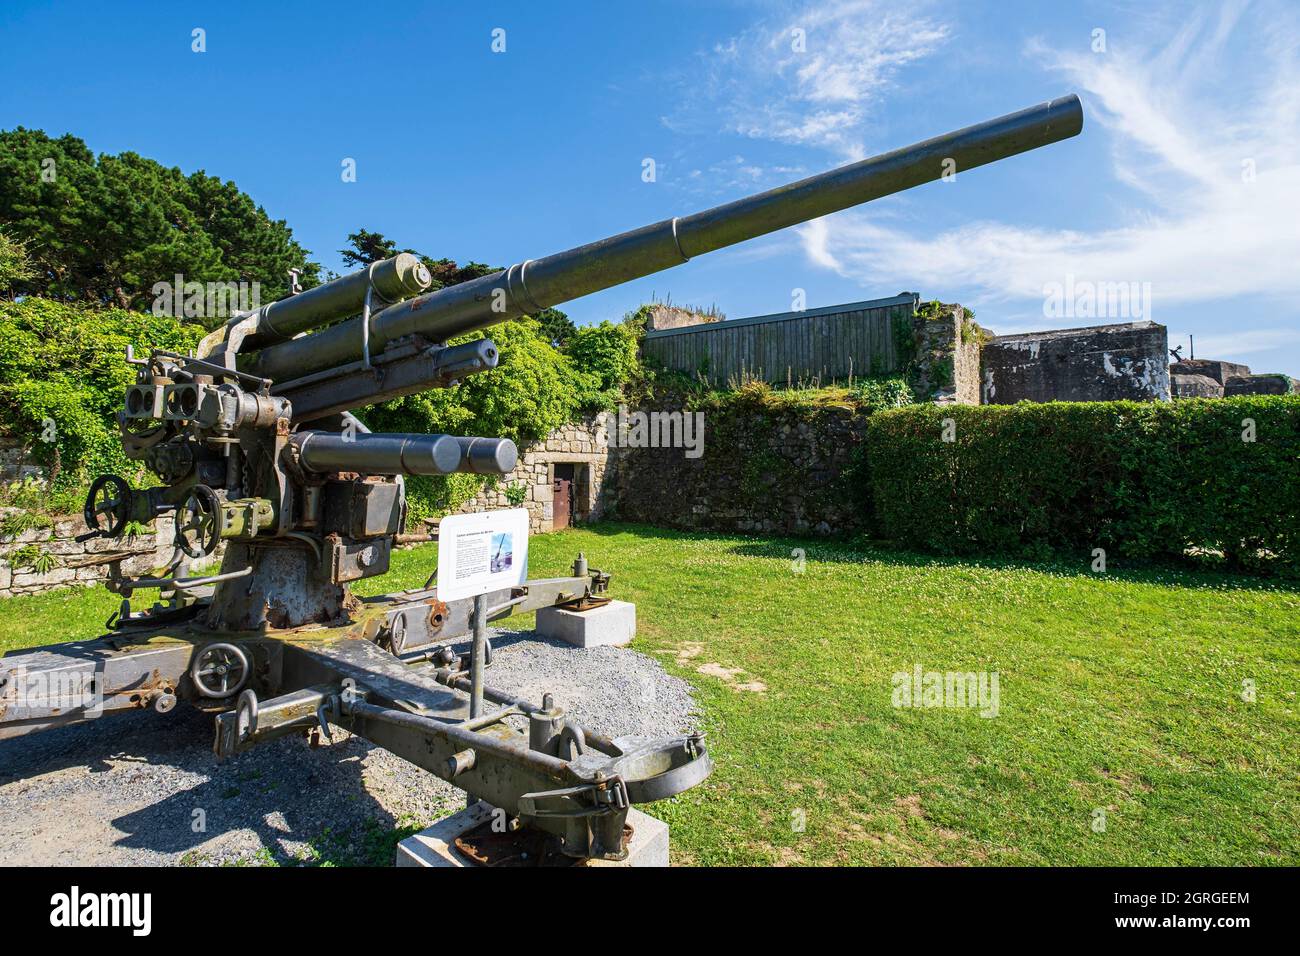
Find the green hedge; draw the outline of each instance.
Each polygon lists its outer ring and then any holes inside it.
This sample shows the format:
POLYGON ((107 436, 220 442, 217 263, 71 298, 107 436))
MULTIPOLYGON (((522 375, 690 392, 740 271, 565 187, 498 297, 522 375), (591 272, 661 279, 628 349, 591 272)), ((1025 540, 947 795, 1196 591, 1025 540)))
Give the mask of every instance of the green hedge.
POLYGON ((873 414, 868 425, 866 474, 876 533, 898 542, 945 553, 994 553, 1036 558, 1065 553, 1091 554, 1093 548, 1132 559, 1163 559, 1197 549, 1221 554, 1231 566, 1275 566, 1293 573, 1300 564, 1300 396, 1252 396, 1239 398, 1152 403, 1133 402, 1020 404, 1009 406, 921 406, 873 414), (1254 422, 1254 442, 1242 440, 1249 420, 1254 422), (943 441, 945 421, 951 419, 953 442, 943 441))

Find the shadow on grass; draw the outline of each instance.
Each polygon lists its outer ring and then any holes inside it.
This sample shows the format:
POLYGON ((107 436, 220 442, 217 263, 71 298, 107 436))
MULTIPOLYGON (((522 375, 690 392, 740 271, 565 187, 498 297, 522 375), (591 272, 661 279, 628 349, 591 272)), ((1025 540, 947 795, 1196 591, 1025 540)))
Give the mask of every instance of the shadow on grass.
POLYGON ((1194 559, 1206 566, 1192 564, 1193 558, 1184 563, 1128 563, 1110 557, 1105 574, 1091 571, 1092 553, 1069 562, 1059 557, 1047 561, 981 556, 938 555, 909 551, 887 542, 861 538, 851 539, 678 530, 643 524, 610 521, 581 526, 584 531, 603 536, 631 534, 640 538, 665 541, 712 540, 737 543, 727 550, 737 555, 789 561, 795 548, 803 549, 810 560, 855 564, 870 562, 913 568, 976 568, 1010 571, 1025 571, 1056 576, 1114 580, 1199 590, 1228 590, 1300 593, 1300 580, 1225 571, 1211 566, 1212 558, 1194 559))

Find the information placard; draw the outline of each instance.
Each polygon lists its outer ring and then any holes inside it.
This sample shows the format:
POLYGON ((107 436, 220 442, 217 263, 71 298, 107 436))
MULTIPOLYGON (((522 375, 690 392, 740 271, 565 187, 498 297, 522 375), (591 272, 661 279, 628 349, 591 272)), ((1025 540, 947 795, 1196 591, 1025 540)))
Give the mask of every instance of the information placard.
POLYGON ((448 602, 522 584, 527 576, 529 513, 525 508, 451 515, 439 522, 439 542, 437 594, 439 601, 448 602))

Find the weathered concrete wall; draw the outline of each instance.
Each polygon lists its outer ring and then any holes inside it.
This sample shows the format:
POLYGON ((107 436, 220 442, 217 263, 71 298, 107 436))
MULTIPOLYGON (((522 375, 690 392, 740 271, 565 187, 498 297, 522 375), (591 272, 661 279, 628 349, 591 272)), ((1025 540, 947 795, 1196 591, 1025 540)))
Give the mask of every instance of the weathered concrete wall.
POLYGON ((581 465, 579 478, 574 489, 574 522, 599 520, 605 511, 607 475, 612 453, 607 425, 610 416, 602 413, 583 422, 563 426, 542 440, 521 446, 518 464, 513 471, 461 507, 463 513, 501 508, 524 507, 530 512, 530 532, 541 533, 553 530, 553 488, 556 464, 581 465), (525 488, 521 504, 512 504, 507 491, 512 486, 525 488))
POLYGON ((1294 394, 1300 391, 1300 383, 1284 374, 1253 374, 1249 375, 1232 377, 1224 385, 1224 397, 1240 395, 1281 395, 1294 394))
POLYGON ((1163 400, 1171 399, 1166 327, 1148 321, 1128 324, 1100 326, 994 337, 981 352, 984 404, 1010 404, 1024 400, 1039 402, 1056 401, 1163 400))
POLYGON ((1247 365, 1216 360, 1198 359, 1184 359, 1170 364, 1170 375, 1198 375, 1205 376, 1215 381, 1222 387, 1231 378, 1251 375, 1251 370, 1247 365))
MULTIPOLYGON (((173 518, 168 514, 155 520, 150 533, 141 535, 132 541, 95 538, 80 543, 74 539, 87 531, 82 516, 66 516, 50 519, 50 526, 32 529, 12 536, 0 535, 0 597, 9 597, 97 583, 106 579, 109 565, 85 563, 107 552, 125 550, 142 552, 139 556, 128 558, 122 564, 124 574, 139 576, 165 565, 173 553, 173 518), (57 559, 56 567, 39 575, 30 567, 11 560, 14 553, 28 544, 57 559)), ((0 518, 18 509, 0 509, 0 518)))
POLYGON ((980 404, 982 358, 983 338, 979 327, 968 322, 958 324, 958 334, 954 349, 954 383, 952 400, 959 404, 974 405, 980 404))
POLYGON ((702 312, 692 309, 660 304, 655 304, 650 308, 647 323, 647 330, 652 331, 681 328, 724 321, 725 316, 718 312, 702 312))

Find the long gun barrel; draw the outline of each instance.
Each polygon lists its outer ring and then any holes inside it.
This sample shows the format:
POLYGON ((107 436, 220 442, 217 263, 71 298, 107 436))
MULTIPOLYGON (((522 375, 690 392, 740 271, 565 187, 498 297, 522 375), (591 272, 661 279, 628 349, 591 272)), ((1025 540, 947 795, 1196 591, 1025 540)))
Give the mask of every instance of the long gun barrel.
POLYGON ((688 216, 670 219, 537 260, 527 260, 495 274, 407 299, 370 315, 368 330, 357 317, 312 334, 263 348, 249 369, 276 382, 360 360, 366 347, 375 353, 387 343, 412 334, 437 342, 667 269, 705 253, 756 237, 1077 135, 1082 130, 1082 109, 1078 96, 1070 95, 688 216))

